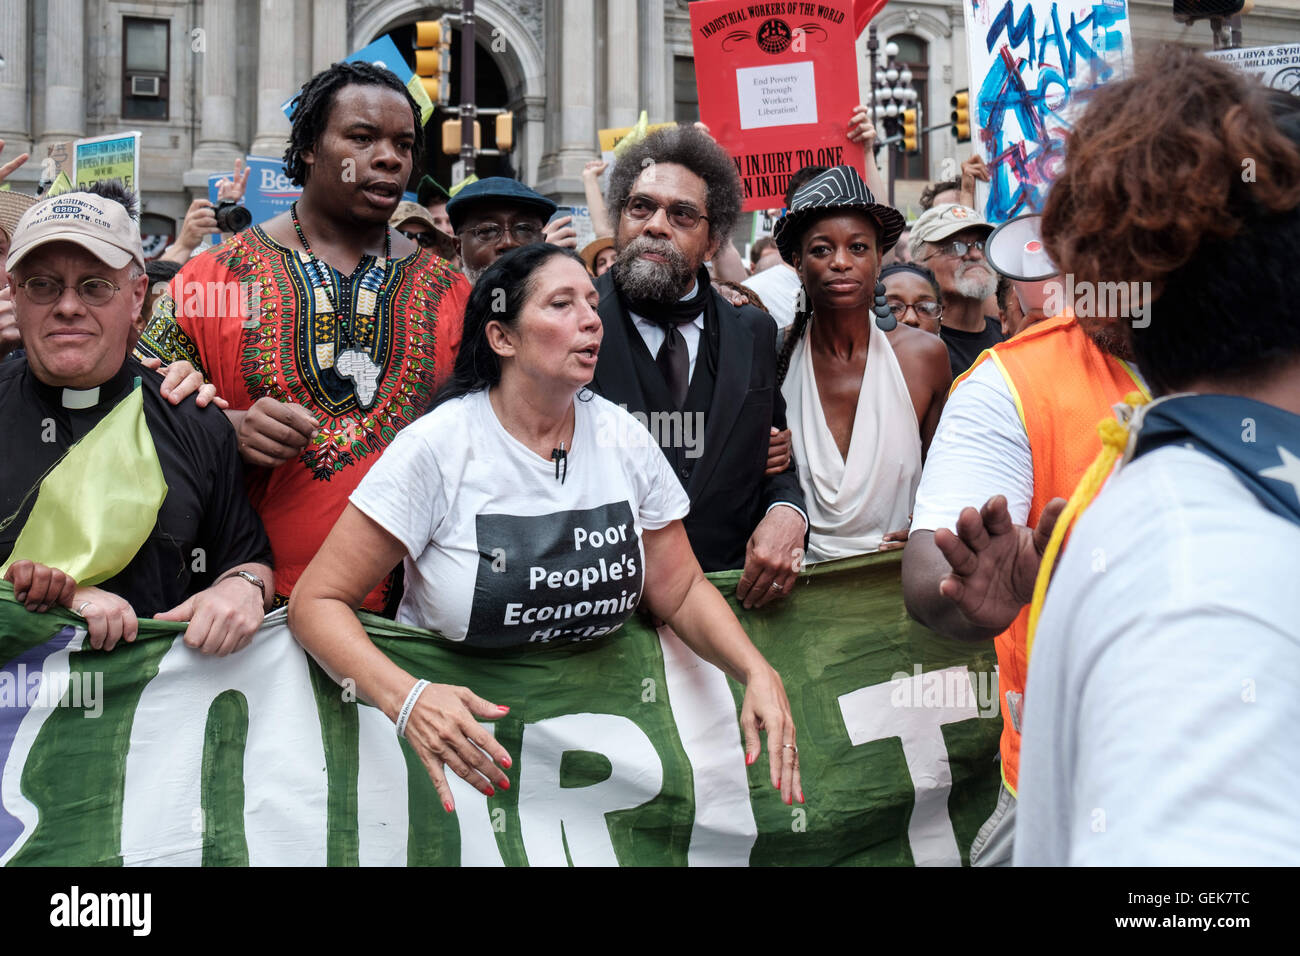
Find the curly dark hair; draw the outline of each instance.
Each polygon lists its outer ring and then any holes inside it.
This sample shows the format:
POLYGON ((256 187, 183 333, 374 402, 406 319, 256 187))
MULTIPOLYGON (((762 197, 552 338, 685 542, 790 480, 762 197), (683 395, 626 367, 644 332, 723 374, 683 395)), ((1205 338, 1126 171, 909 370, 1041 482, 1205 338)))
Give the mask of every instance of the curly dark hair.
POLYGON ((335 94, 339 89, 351 85, 374 85, 386 87, 402 94, 411 109, 415 133, 412 149, 412 170, 420 170, 424 145, 420 107, 402 82, 390 70, 363 62, 337 62, 311 78, 293 100, 292 126, 289 145, 283 156, 284 169, 291 182, 300 186, 305 185, 308 169, 300 154, 316 147, 327 126, 335 94))
POLYGON ((639 143, 632 146, 620 157, 610 176, 606 202, 614 220, 621 216, 633 185, 645 167, 657 163, 677 163, 705 180, 707 212, 711 239, 729 240, 740 212, 742 197, 740 179, 732 159, 711 137, 693 126, 677 126, 654 131, 639 143))
POLYGON ((1010 297, 1014 290, 1012 282, 1007 276, 999 274, 995 295, 997 306, 1000 312, 1005 313, 1009 303, 1010 297))
POLYGON ((946 180, 932 183, 926 186, 922 192, 919 202, 922 209, 927 211, 933 207, 935 198, 938 194, 950 190, 961 190, 961 180, 946 180))
POLYGON ((586 267, 581 257, 575 251, 547 243, 538 242, 510 250, 501 256, 479 277, 467 301, 464 314, 462 340, 450 378, 433 399, 429 411, 451 400, 499 384, 501 377, 501 358, 488 343, 486 329, 491 320, 513 326, 534 289, 536 273, 553 257, 567 257, 586 267), (505 290, 504 303, 501 302, 500 290, 505 290))
POLYGON ((1227 66, 1189 49, 1166 46, 1147 58, 1131 78, 1099 88, 1070 135, 1064 165, 1044 208, 1042 232, 1049 255, 1076 283, 1149 282, 1154 300, 1145 319, 1128 330, 1138 365, 1156 393, 1174 392, 1201 378, 1237 382, 1265 373, 1300 354, 1300 324, 1285 318, 1293 311, 1295 265, 1300 256, 1300 98, 1270 94, 1227 66))

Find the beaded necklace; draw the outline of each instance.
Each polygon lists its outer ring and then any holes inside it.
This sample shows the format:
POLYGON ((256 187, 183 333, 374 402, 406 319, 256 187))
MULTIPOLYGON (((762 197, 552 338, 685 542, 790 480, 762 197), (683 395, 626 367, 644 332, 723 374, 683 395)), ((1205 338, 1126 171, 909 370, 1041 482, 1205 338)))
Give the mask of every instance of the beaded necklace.
POLYGON ((290 209, 293 226, 307 256, 306 269, 311 285, 315 312, 319 314, 333 313, 341 351, 333 344, 317 346, 317 360, 322 369, 331 368, 341 377, 352 380, 354 393, 360 407, 367 410, 373 405, 384 369, 375 362, 371 352, 376 344, 375 321, 379 306, 378 293, 386 286, 391 255, 391 230, 385 229, 384 256, 375 258, 359 279, 355 305, 352 301, 351 290, 368 257, 363 255, 352 273, 339 285, 345 296, 342 310, 331 293, 333 270, 314 254, 300 224, 294 202, 290 209))

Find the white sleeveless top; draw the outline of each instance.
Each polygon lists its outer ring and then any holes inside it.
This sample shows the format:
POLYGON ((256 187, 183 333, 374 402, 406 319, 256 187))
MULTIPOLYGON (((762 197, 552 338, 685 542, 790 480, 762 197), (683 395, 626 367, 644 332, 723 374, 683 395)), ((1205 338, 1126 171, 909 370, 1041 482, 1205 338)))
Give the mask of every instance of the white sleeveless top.
POLYGON ((878 550, 884 534, 909 528, 909 516, 921 473, 921 439, 915 410, 890 342, 868 313, 871 335, 847 459, 842 458, 828 426, 817 389, 810 347, 811 327, 795 347, 782 388, 799 476, 811 528, 807 562, 815 562, 878 550))

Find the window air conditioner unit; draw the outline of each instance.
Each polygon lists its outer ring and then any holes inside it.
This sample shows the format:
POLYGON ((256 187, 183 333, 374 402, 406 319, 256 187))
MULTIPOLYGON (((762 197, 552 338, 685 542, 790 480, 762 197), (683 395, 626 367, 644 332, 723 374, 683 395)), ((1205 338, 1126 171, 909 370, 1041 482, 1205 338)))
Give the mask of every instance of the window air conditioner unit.
POLYGON ((130 79, 131 95, 139 97, 160 97, 161 78, 155 76, 146 76, 132 75, 130 79))

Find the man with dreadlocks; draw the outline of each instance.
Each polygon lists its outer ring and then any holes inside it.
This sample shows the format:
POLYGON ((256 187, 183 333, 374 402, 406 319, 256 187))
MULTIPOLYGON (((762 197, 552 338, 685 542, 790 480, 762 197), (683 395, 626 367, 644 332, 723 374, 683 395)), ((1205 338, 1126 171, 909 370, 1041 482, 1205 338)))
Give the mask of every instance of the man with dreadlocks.
MULTIPOLYGON (((309 80, 295 100, 290 144, 285 154, 286 173, 304 191, 290 211, 242 232, 189 262, 174 280, 141 338, 140 351, 167 359, 188 358, 225 396, 248 474, 249 494, 270 538, 275 556, 277 603, 282 603, 347 503, 348 497, 396 433, 427 410, 438 383, 451 370, 469 285, 447 263, 388 226, 420 155, 422 142, 419 108, 402 83, 388 70, 364 63, 337 63, 309 80)), ((383 610, 390 585, 387 581, 366 597, 365 609, 383 610)))

